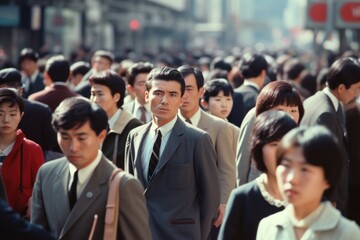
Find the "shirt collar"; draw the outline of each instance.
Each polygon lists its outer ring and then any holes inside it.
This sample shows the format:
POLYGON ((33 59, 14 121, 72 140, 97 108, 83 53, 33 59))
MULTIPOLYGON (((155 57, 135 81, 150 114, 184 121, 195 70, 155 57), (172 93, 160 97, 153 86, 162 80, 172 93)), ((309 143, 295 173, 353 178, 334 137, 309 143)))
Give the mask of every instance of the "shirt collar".
POLYGON ((118 109, 113 116, 109 119, 108 120, 109 128, 112 129, 113 129, 113 128, 121 113, 121 109, 118 109))
POLYGON ((143 106, 148 111, 146 112, 150 112, 150 108, 148 103, 146 103, 143 105, 140 104, 137 98, 134 99, 134 105, 135 103, 134 108, 134 112, 136 113, 139 108, 143 106))
POLYGON ((162 136, 164 136, 173 129, 174 126, 178 118, 178 116, 175 117, 175 118, 168 123, 160 127, 158 127, 153 121, 150 129, 152 131, 154 131, 158 129, 161 131, 162 136))
POLYGON ((39 74, 39 70, 35 70, 35 72, 31 75, 30 79, 32 80, 30 81, 34 83, 35 82, 37 77, 39 74))
MULTIPOLYGON (((200 120, 201 116, 201 111, 202 111, 200 107, 199 107, 197 111, 195 113, 189 120, 191 121, 192 125, 197 126, 200 120)), ((179 115, 181 119, 185 121, 186 120, 181 114, 179 109, 179 114, 177 115, 179 115)))
POLYGON ((251 81, 245 79, 243 85, 246 86, 252 86, 256 88, 258 90, 260 90, 259 86, 255 83, 251 81))
MULTIPOLYGON (((94 161, 86 167, 78 170, 78 184, 82 185, 85 182, 89 179, 93 172, 95 168, 96 168, 100 161, 102 156, 102 152, 99 150, 98 149, 98 153, 94 161)), ((77 169, 74 165, 69 162, 69 169, 71 177, 71 179, 74 175, 77 169)))
POLYGON ((326 87, 322 90, 323 92, 323 93, 327 95, 331 100, 331 102, 332 102, 335 109, 335 111, 337 111, 339 106, 339 101, 333 94, 328 87, 326 87))
POLYGON ((11 151, 15 143, 15 141, 13 142, 4 149, 2 150, 0 150, 0 156, 7 156, 11 151))

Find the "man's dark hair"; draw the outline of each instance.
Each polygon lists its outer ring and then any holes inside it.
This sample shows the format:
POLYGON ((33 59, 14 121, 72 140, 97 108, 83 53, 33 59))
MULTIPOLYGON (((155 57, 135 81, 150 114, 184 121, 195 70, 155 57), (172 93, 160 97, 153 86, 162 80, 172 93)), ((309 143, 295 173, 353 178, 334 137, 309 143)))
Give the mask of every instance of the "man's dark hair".
POLYGON ((89 80, 90 84, 90 85, 97 84, 103 85, 109 88, 111 92, 112 97, 113 96, 117 93, 121 94, 120 95, 120 99, 117 103, 117 108, 121 108, 123 104, 125 95, 125 82, 123 78, 121 77, 116 73, 110 70, 106 70, 106 71, 92 75, 89 80))
POLYGON ((329 69, 329 71, 327 75, 327 82, 330 89, 335 90, 340 84, 344 84, 346 89, 350 88, 350 86, 359 82, 360 80, 360 62, 357 60, 353 58, 341 58, 333 63, 329 69))
POLYGON ((48 60, 46 64, 45 70, 48 74, 52 81, 53 82, 66 82, 69 76, 70 70, 70 66, 68 61, 61 55, 57 55, 55 56, 54 56, 49 59, 48 60))
POLYGON ((135 79, 136 78, 138 74, 146 73, 148 74, 154 67, 154 65, 152 63, 148 62, 140 62, 133 64, 130 69, 129 67, 128 74, 127 81, 128 79, 128 84, 134 87, 135 79))
POLYGON ((79 74, 83 76, 91 69, 90 64, 86 62, 82 61, 79 61, 74 63, 70 66, 70 70, 73 76, 77 76, 75 75, 79 74))
POLYGON ((210 69, 212 70, 219 69, 224 70, 228 72, 229 72, 233 69, 232 68, 231 64, 227 62, 221 57, 215 57, 211 63, 210 69))
POLYGON ((275 110, 271 110, 266 112, 265 112, 256 117, 253 128, 252 133, 252 141, 251 152, 254 160, 256 164, 257 169, 262 172, 268 172, 264 159, 263 152, 263 147, 271 142, 280 141, 284 135, 292 129, 297 127, 297 125, 293 119, 286 113, 281 111, 275 110))
POLYGON ((177 69, 169 67, 157 67, 152 70, 148 75, 147 79, 146 84, 147 91, 150 91, 152 86, 152 81, 155 80, 170 81, 174 81, 178 82, 181 86, 181 96, 183 96, 185 91, 185 83, 184 79, 181 74, 177 69))
POLYGON ((267 71, 268 67, 268 64, 264 56, 260 54, 254 53, 255 54, 247 53, 242 57, 242 58, 239 63, 239 66, 240 72, 245 79, 253 78, 259 76, 263 70, 267 71))
POLYGON ((18 58, 18 63, 20 66, 22 62, 26 59, 30 60, 36 63, 39 58, 39 54, 32 49, 30 48, 24 48, 20 53, 19 60, 18 58))
POLYGON ((204 78, 202 73, 198 68, 194 68, 188 65, 183 65, 178 68, 178 70, 181 74, 184 79, 188 76, 192 74, 193 74, 196 80, 196 82, 198 90, 203 87, 204 83, 204 78))
POLYGON ((301 61, 295 58, 292 58, 285 62, 283 69, 283 80, 294 80, 298 78, 302 72, 303 71, 306 69, 304 64, 300 62, 301 61))
POLYGON ((203 98, 206 103, 210 103, 209 102, 210 97, 215 97, 220 93, 218 92, 223 91, 225 97, 226 96, 230 96, 232 97, 234 93, 234 91, 232 87, 228 82, 226 79, 213 79, 207 81, 204 86, 204 90, 203 98))
POLYGON ((281 164, 283 158, 287 151, 292 148, 297 147, 302 149, 302 152, 305 159, 306 163, 323 168, 325 178, 330 186, 323 194, 329 199, 332 195, 340 177, 341 171, 345 161, 341 153, 338 143, 336 139, 329 130, 322 126, 313 126, 311 127, 302 127, 294 129, 285 135, 278 146, 276 157, 277 165, 281 164))
POLYGON ((0 88, 0 104, 6 103, 10 103, 11 108, 12 107, 16 105, 18 106, 20 113, 24 112, 24 105, 23 101, 21 97, 17 92, 16 89, 8 88, 0 88))
POLYGON ((77 129, 84 125, 88 120, 92 130, 98 135, 104 130, 108 129, 108 118, 105 111, 98 105, 83 97, 72 97, 66 99, 58 106, 53 114, 52 124, 54 128, 58 131, 61 129, 67 130, 72 129, 77 129))

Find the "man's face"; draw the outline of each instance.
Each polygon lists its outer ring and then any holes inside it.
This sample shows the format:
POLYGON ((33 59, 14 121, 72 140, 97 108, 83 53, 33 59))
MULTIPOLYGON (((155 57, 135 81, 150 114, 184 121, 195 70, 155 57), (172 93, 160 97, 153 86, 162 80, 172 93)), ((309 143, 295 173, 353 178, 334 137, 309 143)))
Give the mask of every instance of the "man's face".
POLYGON ((186 115, 191 118, 193 114, 195 114, 199 107, 199 99, 202 97, 204 90, 202 86, 199 90, 196 83, 195 75, 191 74, 184 78, 185 82, 185 92, 183 98, 183 103, 181 107, 180 108, 182 115, 186 115))
POLYGON ((342 84, 338 87, 340 95, 339 94, 339 99, 343 104, 347 104, 351 103, 356 100, 356 99, 359 95, 360 91, 360 82, 354 84, 352 84, 347 90, 343 84, 342 84))
POLYGON ((22 60, 20 65, 22 70, 27 76, 31 76, 37 68, 37 64, 33 61, 29 59, 26 59, 22 60))
POLYGON ((104 109, 108 116, 108 118, 112 117, 114 113, 118 110, 117 103, 118 102, 120 98, 120 94, 118 93, 114 94, 114 97, 111 92, 111 91, 107 86, 99 84, 93 84, 91 88, 91 95, 90 100, 95 103, 99 105, 104 109))
POLYGON ((93 58, 92 63, 92 67, 97 73, 110 69, 111 65, 111 62, 106 58, 98 56, 97 56, 93 58))
POLYGON ((73 164, 77 169, 81 169, 87 166, 93 162, 98 154, 98 150, 101 144, 104 140, 106 136, 106 130, 104 130, 98 135, 96 135, 95 130, 91 129, 89 121, 88 121, 80 127, 67 130, 59 129, 57 133, 57 139, 60 147, 62 151, 67 158, 69 162, 73 164))
POLYGON ((141 104, 145 104, 145 98, 146 84, 145 86, 146 80, 148 73, 139 73, 135 78, 134 84, 133 88, 136 96, 138 100, 141 104))
POLYGON ((154 121, 156 122, 159 127, 164 125, 174 119, 182 102, 181 91, 181 86, 179 82, 173 81, 156 80, 152 80, 152 87, 150 91, 145 91, 145 96, 146 102, 149 102, 154 121))

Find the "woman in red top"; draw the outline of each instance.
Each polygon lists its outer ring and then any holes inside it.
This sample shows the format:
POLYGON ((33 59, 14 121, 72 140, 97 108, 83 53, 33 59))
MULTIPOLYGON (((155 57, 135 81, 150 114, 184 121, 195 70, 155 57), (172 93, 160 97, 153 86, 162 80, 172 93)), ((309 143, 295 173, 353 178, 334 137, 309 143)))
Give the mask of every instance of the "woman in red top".
POLYGON ((9 204, 12 208, 23 216, 27 215, 28 202, 32 194, 33 185, 35 181, 36 175, 39 168, 44 162, 43 152, 39 145, 25 138, 25 137, 21 130, 17 130, 17 127, 23 115, 24 106, 21 97, 17 94, 16 90, 3 88, 5 89, 0 89, 0 162, 2 162, 2 176, 6 190, 9 204))

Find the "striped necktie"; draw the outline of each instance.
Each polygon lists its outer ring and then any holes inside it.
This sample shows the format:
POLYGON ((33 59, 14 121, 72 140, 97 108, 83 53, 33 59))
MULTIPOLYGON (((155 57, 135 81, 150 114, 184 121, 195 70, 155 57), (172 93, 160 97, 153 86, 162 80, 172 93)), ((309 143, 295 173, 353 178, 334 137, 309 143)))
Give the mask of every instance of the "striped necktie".
POLYGON ((152 153, 150 159, 148 173, 148 180, 149 182, 152 177, 158 163, 159 159, 160 150, 161 144, 162 135, 160 130, 157 130, 157 137, 153 147, 152 153))

